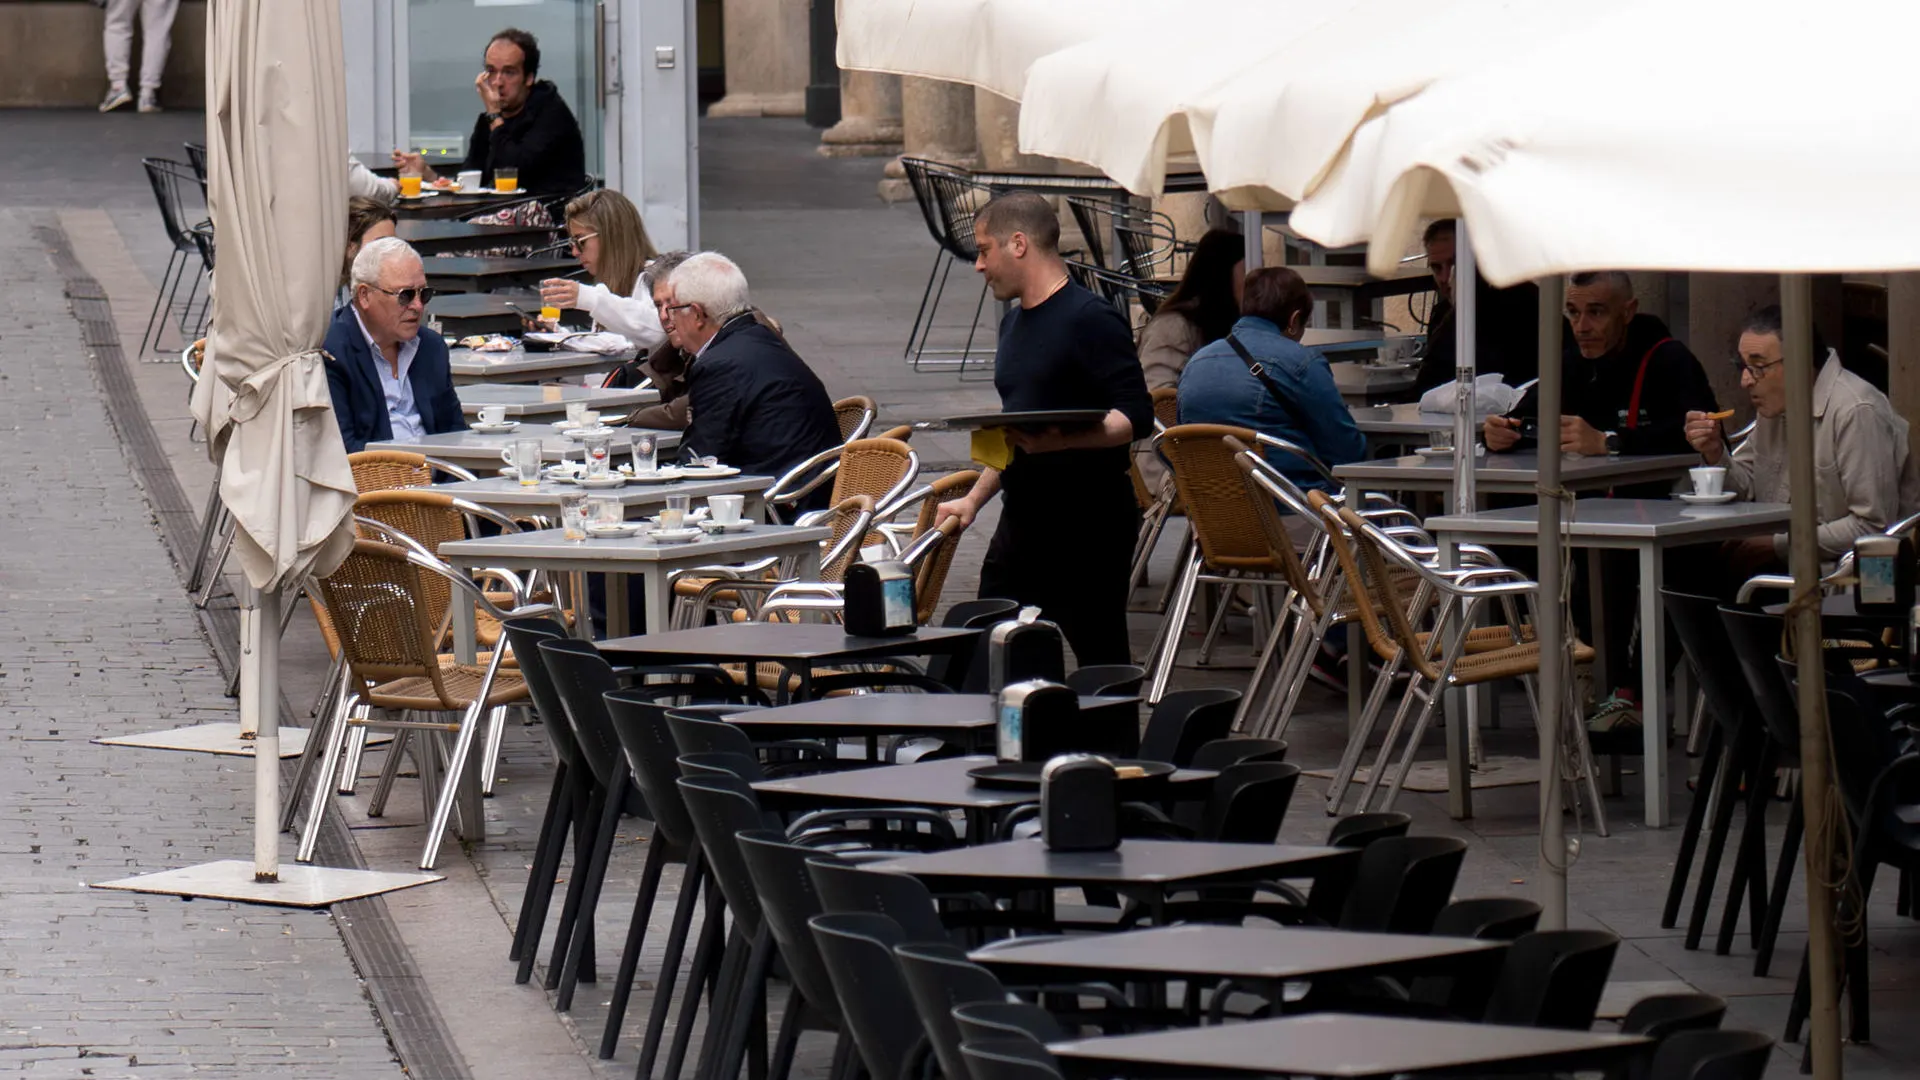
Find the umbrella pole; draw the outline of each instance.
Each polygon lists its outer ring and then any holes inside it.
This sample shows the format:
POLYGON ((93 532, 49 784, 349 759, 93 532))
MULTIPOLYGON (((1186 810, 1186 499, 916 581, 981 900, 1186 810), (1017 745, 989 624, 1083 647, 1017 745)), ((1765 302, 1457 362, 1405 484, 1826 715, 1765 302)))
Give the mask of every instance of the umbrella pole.
POLYGON ((261 592, 248 585, 244 589, 253 617, 244 621, 242 657, 251 657, 251 664, 243 659, 241 693, 243 718, 251 711, 259 731, 254 742, 255 801, 254 824, 254 880, 264 883, 279 880, 280 762, 280 741, 278 729, 280 618, 283 596, 278 589, 261 592))
MULTIPOLYGON (((242 688, 258 678, 257 608, 259 593, 248 584, 242 584, 238 606, 240 640, 239 647, 240 684, 242 688)), ((240 738, 247 740, 255 739, 259 730, 259 700, 248 697, 243 690, 240 699, 240 738)))
MULTIPOLYGON (((1476 453, 1476 345, 1477 305, 1475 264, 1467 223, 1463 219, 1456 221, 1456 264, 1454 272, 1454 331, 1456 339, 1456 407, 1453 436, 1454 497, 1451 513, 1472 514, 1477 508, 1475 484, 1476 453)), ((1446 691, 1445 724, 1449 781, 1449 815, 1458 821, 1472 816, 1472 772, 1476 764, 1474 751, 1479 719, 1479 689, 1446 691)), ((1457 554, 1452 545, 1443 544, 1440 553, 1443 567, 1458 566, 1457 554)))
POLYGON ((1801 495, 1792 501, 1789 562, 1795 584, 1790 627, 1797 665, 1798 707, 1801 728, 1802 796, 1804 806, 1810 988, 1810 1058, 1814 1075, 1822 1080, 1838 1080, 1842 1071, 1838 1008, 1838 976, 1834 943, 1834 896, 1818 883, 1832 879, 1831 833, 1824 825, 1835 810, 1830 801, 1831 776, 1819 605, 1820 568, 1816 534, 1812 399, 1814 376, 1811 348, 1811 293, 1809 276, 1783 273, 1780 285, 1787 398, 1789 489, 1801 495))
MULTIPOLYGON (((1567 924, 1567 869, 1571 858, 1563 814, 1562 759, 1563 710, 1568 699, 1564 689, 1571 673, 1567 670, 1566 629, 1569 623, 1564 605, 1562 503, 1559 493, 1562 457, 1556 452, 1540 453, 1537 488, 1538 594, 1534 609, 1539 648, 1538 737, 1541 775, 1537 899, 1543 908, 1540 929, 1565 929, 1567 924)), ((1564 331, 1561 311, 1565 280, 1557 275, 1539 282, 1538 336, 1539 376, 1536 391, 1543 430, 1558 430, 1543 421, 1560 413, 1562 400, 1561 343, 1564 331)))

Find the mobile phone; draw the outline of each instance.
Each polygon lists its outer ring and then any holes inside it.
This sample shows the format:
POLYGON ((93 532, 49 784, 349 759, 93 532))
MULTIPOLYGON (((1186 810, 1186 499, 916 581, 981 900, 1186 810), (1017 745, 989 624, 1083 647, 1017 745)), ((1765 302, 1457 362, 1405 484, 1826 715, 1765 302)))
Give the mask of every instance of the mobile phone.
POLYGON ((1538 441, 1540 434, 1538 417, 1520 417, 1519 422, 1519 430, 1521 438, 1538 441))

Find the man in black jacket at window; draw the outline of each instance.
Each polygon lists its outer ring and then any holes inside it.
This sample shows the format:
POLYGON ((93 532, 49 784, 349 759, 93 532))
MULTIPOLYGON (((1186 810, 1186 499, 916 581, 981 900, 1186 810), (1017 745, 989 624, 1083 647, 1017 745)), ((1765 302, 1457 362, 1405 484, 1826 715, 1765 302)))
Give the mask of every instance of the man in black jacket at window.
MULTIPOLYGON (((511 27, 493 36, 484 53, 484 69, 474 81, 483 106, 469 140, 467 156, 460 169, 482 171, 482 185, 493 187, 496 167, 517 168, 519 189, 533 195, 569 195, 586 187, 584 142, 578 122, 552 82, 537 79, 541 53, 534 35, 511 27)), ((424 164, 419 154, 395 151, 395 165, 419 169, 426 180, 437 179, 434 170, 424 164)))

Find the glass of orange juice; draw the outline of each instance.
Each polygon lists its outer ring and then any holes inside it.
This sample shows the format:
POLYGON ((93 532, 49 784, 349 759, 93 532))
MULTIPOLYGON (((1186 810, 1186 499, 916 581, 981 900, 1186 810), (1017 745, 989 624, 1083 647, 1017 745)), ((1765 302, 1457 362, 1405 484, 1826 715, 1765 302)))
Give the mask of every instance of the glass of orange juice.
POLYGON ((411 175, 403 173, 398 178, 400 192, 403 197, 412 198, 418 197, 421 193, 422 185, 422 177, 416 173, 411 175))
POLYGON ((504 194, 517 191, 518 183, 518 173, 516 167, 499 167, 494 170, 494 187, 496 192, 504 194))

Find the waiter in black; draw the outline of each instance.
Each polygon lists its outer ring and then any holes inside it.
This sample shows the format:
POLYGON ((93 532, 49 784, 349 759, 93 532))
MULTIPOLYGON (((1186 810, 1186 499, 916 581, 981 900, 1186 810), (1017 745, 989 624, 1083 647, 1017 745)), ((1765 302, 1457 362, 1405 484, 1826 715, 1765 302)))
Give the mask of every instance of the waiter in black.
POLYGON ((1098 427, 1009 431, 1015 453, 1003 471, 987 467, 967 497, 940 505, 940 518, 957 517, 963 529, 996 493, 1004 493, 1001 518, 982 567, 979 595, 1034 605, 1060 626, 1080 666, 1131 662, 1126 613, 1132 555, 1141 517, 1129 476, 1129 445, 1152 433, 1153 410, 1128 323, 1112 305, 1072 282, 1058 251, 1059 223, 1052 205, 1035 193, 1017 192, 999 196, 980 209, 975 218, 976 266, 999 301, 1017 302, 1001 323, 994 380, 1005 411, 1106 409, 1098 427))

